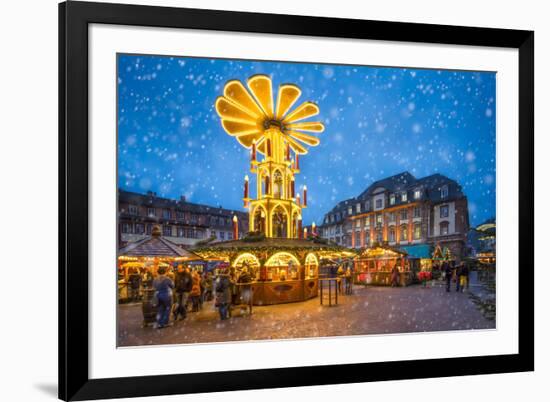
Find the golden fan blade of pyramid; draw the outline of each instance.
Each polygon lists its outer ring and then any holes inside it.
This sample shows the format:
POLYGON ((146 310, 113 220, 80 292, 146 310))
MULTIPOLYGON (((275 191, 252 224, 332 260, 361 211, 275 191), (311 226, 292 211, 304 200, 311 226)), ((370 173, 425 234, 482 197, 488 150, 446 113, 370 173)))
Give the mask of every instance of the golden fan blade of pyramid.
POLYGON ((264 113, 268 118, 273 118, 273 103, 272 84, 271 80, 268 76, 264 75, 254 75, 248 79, 247 84, 250 90, 253 94, 264 113))
POLYGON ((227 133, 233 136, 245 135, 257 133, 260 137, 262 133, 255 124, 250 124, 241 122, 222 119, 222 125, 227 133))
POLYGON ((218 97, 215 106, 218 113, 223 119, 227 120, 243 122, 247 122, 249 124, 254 124, 257 119, 253 114, 238 104, 234 103, 223 97, 218 97))
POLYGON ((289 144, 290 146, 296 153, 301 154, 307 154, 308 150, 291 137, 290 136, 286 136, 285 139, 289 144))
POLYGON ((283 119, 283 123, 287 124, 289 123, 293 123, 300 120, 319 114, 319 109, 317 105, 311 102, 304 102, 291 112, 283 119))
POLYGON ((258 141, 262 134, 259 132, 255 132, 257 133, 248 134, 244 134, 236 136, 238 142, 242 145, 247 148, 251 148, 253 141, 258 141))
MULTIPOLYGON (((229 135, 236 137, 240 144, 248 148, 256 141, 257 151, 266 155, 266 134, 269 130, 270 135, 279 135, 297 154, 304 154, 308 151, 300 142, 312 146, 319 145, 319 139, 301 131, 319 133, 325 129, 321 122, 297 122, 320 113, 317 105, 311 102, 304 102, 292 111, 291 109, 301 95, 301 91, 298 86, 291 84, 283 84, 279 87, 276 105, 273 104, 272 80, 266 75, 254 75, 247 80, 248 90, 239 80, 232 80, 227 82, 224 88, 223 96, 216 99, 215 108, 221 119, 222 126, 229 135)), ((276 146, 276 140, 272 146, 276 146)), ((271 150, 276 154, 276 150, 271 150)))
POLYGON ((248 113, 257 118, 264 118, 265 116, 263 112, 254 99, 240 81, 236 80, 233 80, 228 82, 224 88, 224 97, 235 103, 248 112, 248 113))
POLYGON ((285 134, 296 139, 301 141, 311 146, 317 146, 320 142, 320 140, 316 137, 303 133, 302 133, 295 131, 286 131, 285 134))
POLYGON ((275 119, 282 119, 283 117, 289 110, 301 95, 301 90, 297 86, 290 84, 284 84, 279 87, 279 91, 277 99, 276 111, 275 115, 275 119))
POLYGON ((324 131, 324 126, 322 123, 318 122, 303 122, 299 123, 292 123, 285 126, 288 129, 293 130, 304 131, 309 132, 320 133, 324 131))

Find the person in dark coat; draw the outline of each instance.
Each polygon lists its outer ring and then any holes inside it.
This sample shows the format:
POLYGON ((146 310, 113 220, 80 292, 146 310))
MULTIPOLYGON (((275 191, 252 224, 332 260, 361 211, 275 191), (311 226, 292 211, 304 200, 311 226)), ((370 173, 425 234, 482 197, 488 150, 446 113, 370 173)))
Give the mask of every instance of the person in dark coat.
POLYGON ((131 274, 130 274, 128 279, 129 287, 129 297, 130 301, 136 301, 140 298, 139 297, 141 282, 141 278, 140 276, 135 269, 132 268, 131 274))
POLYGON ((453 270, 451 266, 448 262, 444 261, 441 267, 441 268, 444 273, 445 273, 446 287, 446 292, 450 292, 451 283, 453 275, 453 270))
POLYGON ((252 278, 246 266, 242 268, 242 270, 237 280, 240 285, 240 295, 241 303, 245 305, 249 305, 252 300, 252 286, 251 288, 252 278))
POLYGON ((469 271, 468 266, 463 263, 465 262, 461 262, 460 267, 460 274, 458 278, 460 285, 460 291, 464 293, 464 290, 467 286, 469 278, 469 271))
POLYGON ((179 265, 175 278, 175 282, 176 300, 177 305, 174 311, 174 321, 177 321, 181 315, 181 319, 185 319, 187 315, 187 303, 193 284, 191 275, 188 270, 183 268, 183 265, 179 265))
POLYGON ((462 271, 464 267, 464 266, 462 263, 456 267, 455 277, 456 281, 456 292, 458 292, 461 290, 460 283, 460 278, 462 275, 462 271))
POLYGON ((228 273, 222 272, 216 280, 215 289, 216 296, 215 305, 219 311, 220 319, 225 320, 229 318, 230 309, 232 300, 232 286, 230 278, 228 273))
POLYGON ((399 285, 399 268, 397 264, 392 268, 391 273, 391 287, 398 287, 399 285))
POLYGON ((172 305, 172 291, 174 288, 174 282, 170 278, 165 275, 166 271, 164 267, 160 267, 158 270, 158 276, 153 282, 153 286, 156 292, 156 296, 158 301, 157 322, 157 328, 165 328, 169 323, 170 312, 172 305))

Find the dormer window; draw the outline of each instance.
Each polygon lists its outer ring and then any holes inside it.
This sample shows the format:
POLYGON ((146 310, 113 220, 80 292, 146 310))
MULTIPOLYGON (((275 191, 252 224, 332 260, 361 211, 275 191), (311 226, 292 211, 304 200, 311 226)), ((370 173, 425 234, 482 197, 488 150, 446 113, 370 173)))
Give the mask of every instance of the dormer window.
POLYGON ((366 201, 365 204, 365 211, 368 211, 370 208, 370 201, 366 201))
POLYGON ((445 185, 441 187, 441 198, 447 198, 448 196, 448 187, 449 186, 445 185))
POLYGON ((361 203, 357 203, 356 206, 356 213, 360 213, 361 211, 361 203))
POLYGON ((382 208, 382 199, 377 199, 376 202, 376 207, 377 209, 382 208))
POLYGON ((414 192, 414 198, 417 200, 421 198, 421 191, 420 189, 416 189, 414 192))
POLYGON ((390 205, 394 205, 395 203, 395 196, 396 195, 392 194, 390 196, 390 205))
POLYGON ((138 213, 138 207, 135 205, 129 205, 129 214, 133 215, 137 215, 138 213))
POLYGON ((353 213, 353 209, 350 205, 348 208, 348 215, 352 215, 353 213))
POLYGON ((401 202, 406 202, 407 200, 407 194, 408 193, 404 192, 401 195, 401 202))

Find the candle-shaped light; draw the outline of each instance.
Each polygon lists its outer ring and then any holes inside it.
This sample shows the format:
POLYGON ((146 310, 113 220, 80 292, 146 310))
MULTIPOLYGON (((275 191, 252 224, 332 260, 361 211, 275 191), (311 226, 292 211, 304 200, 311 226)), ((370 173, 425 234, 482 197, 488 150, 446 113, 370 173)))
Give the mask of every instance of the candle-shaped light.
POLYGON ((304 185, 303 190, 303 205, 307 207, 307 187, 308 186, 304 185))
POLYGON ((245 175, 244 180, 244 197, 245 199, 249 198, 249 179, 248 175, 245 175))
POLYGON ((307 231, 308 233, 307 228, 304 228, 303 231, 304 235, 304 239, 307 239, 307 231))
POLYGON ((297 194, 296 197, 296 203, 299 207, 301 205, 300 202, 300 194, 297 194))
POLYGON ((251 153, 251 162, 255 162, 256 160, 256 140, 253 140, 252 144, 251 153))
POLYGON ((312 222, 312 235, 314 235, 315 237, 316 233, 316 226, 315 222, 312 222))
POLYGON ((234 215, 233 220, 233 239, 237 240, 238 238, 238 219, 236 215, 234 215))
POLYGON ((301 240, 302 236, 302 220, 301 216, 299 216, 298 221, 298 228, 297 233, 298 231, 298 236, 301 240))
POLYGON ((296 153, 295 165, 295 169, 298 170, 299 170, 299 155, 300 154, 296 153))
POLYGON ((244 182, 244 207, 246 207, 248 206, 249 194, 249 179, 248 175, 245 175, 244 182))
POLYGON ((292 179, 290 183, 291 189, 290 188, 291 198, 293 198, 295 197, 295 181, 292 179))

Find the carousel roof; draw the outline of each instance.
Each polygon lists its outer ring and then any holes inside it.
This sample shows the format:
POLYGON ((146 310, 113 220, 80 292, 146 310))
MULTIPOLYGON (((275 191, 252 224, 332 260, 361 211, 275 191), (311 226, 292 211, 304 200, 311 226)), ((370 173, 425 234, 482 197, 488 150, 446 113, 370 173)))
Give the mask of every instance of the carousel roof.
POLYGON ((265 238, 263 239, 254 241, 238 240, 233 240, 208 244, 199 246, 193 248, 193 251, 198 252, 204 249, 217 249, 221 250, 226 249, 253 249, 262 248, 285 249, 303 249, 307 248, 325 250, 339 250, 344 251, 348 249, 334 244, 329 244, 322 242, 317 242, 313 240, 280 238, 265 238))
POLYGON ((153 235, 146 238, 129 244, 119 250, 119 255, 138 257, 168 257, 192 260, 200 260, 201 257, 187 250, 183 249, 176 244, 158 235, 153 235))

